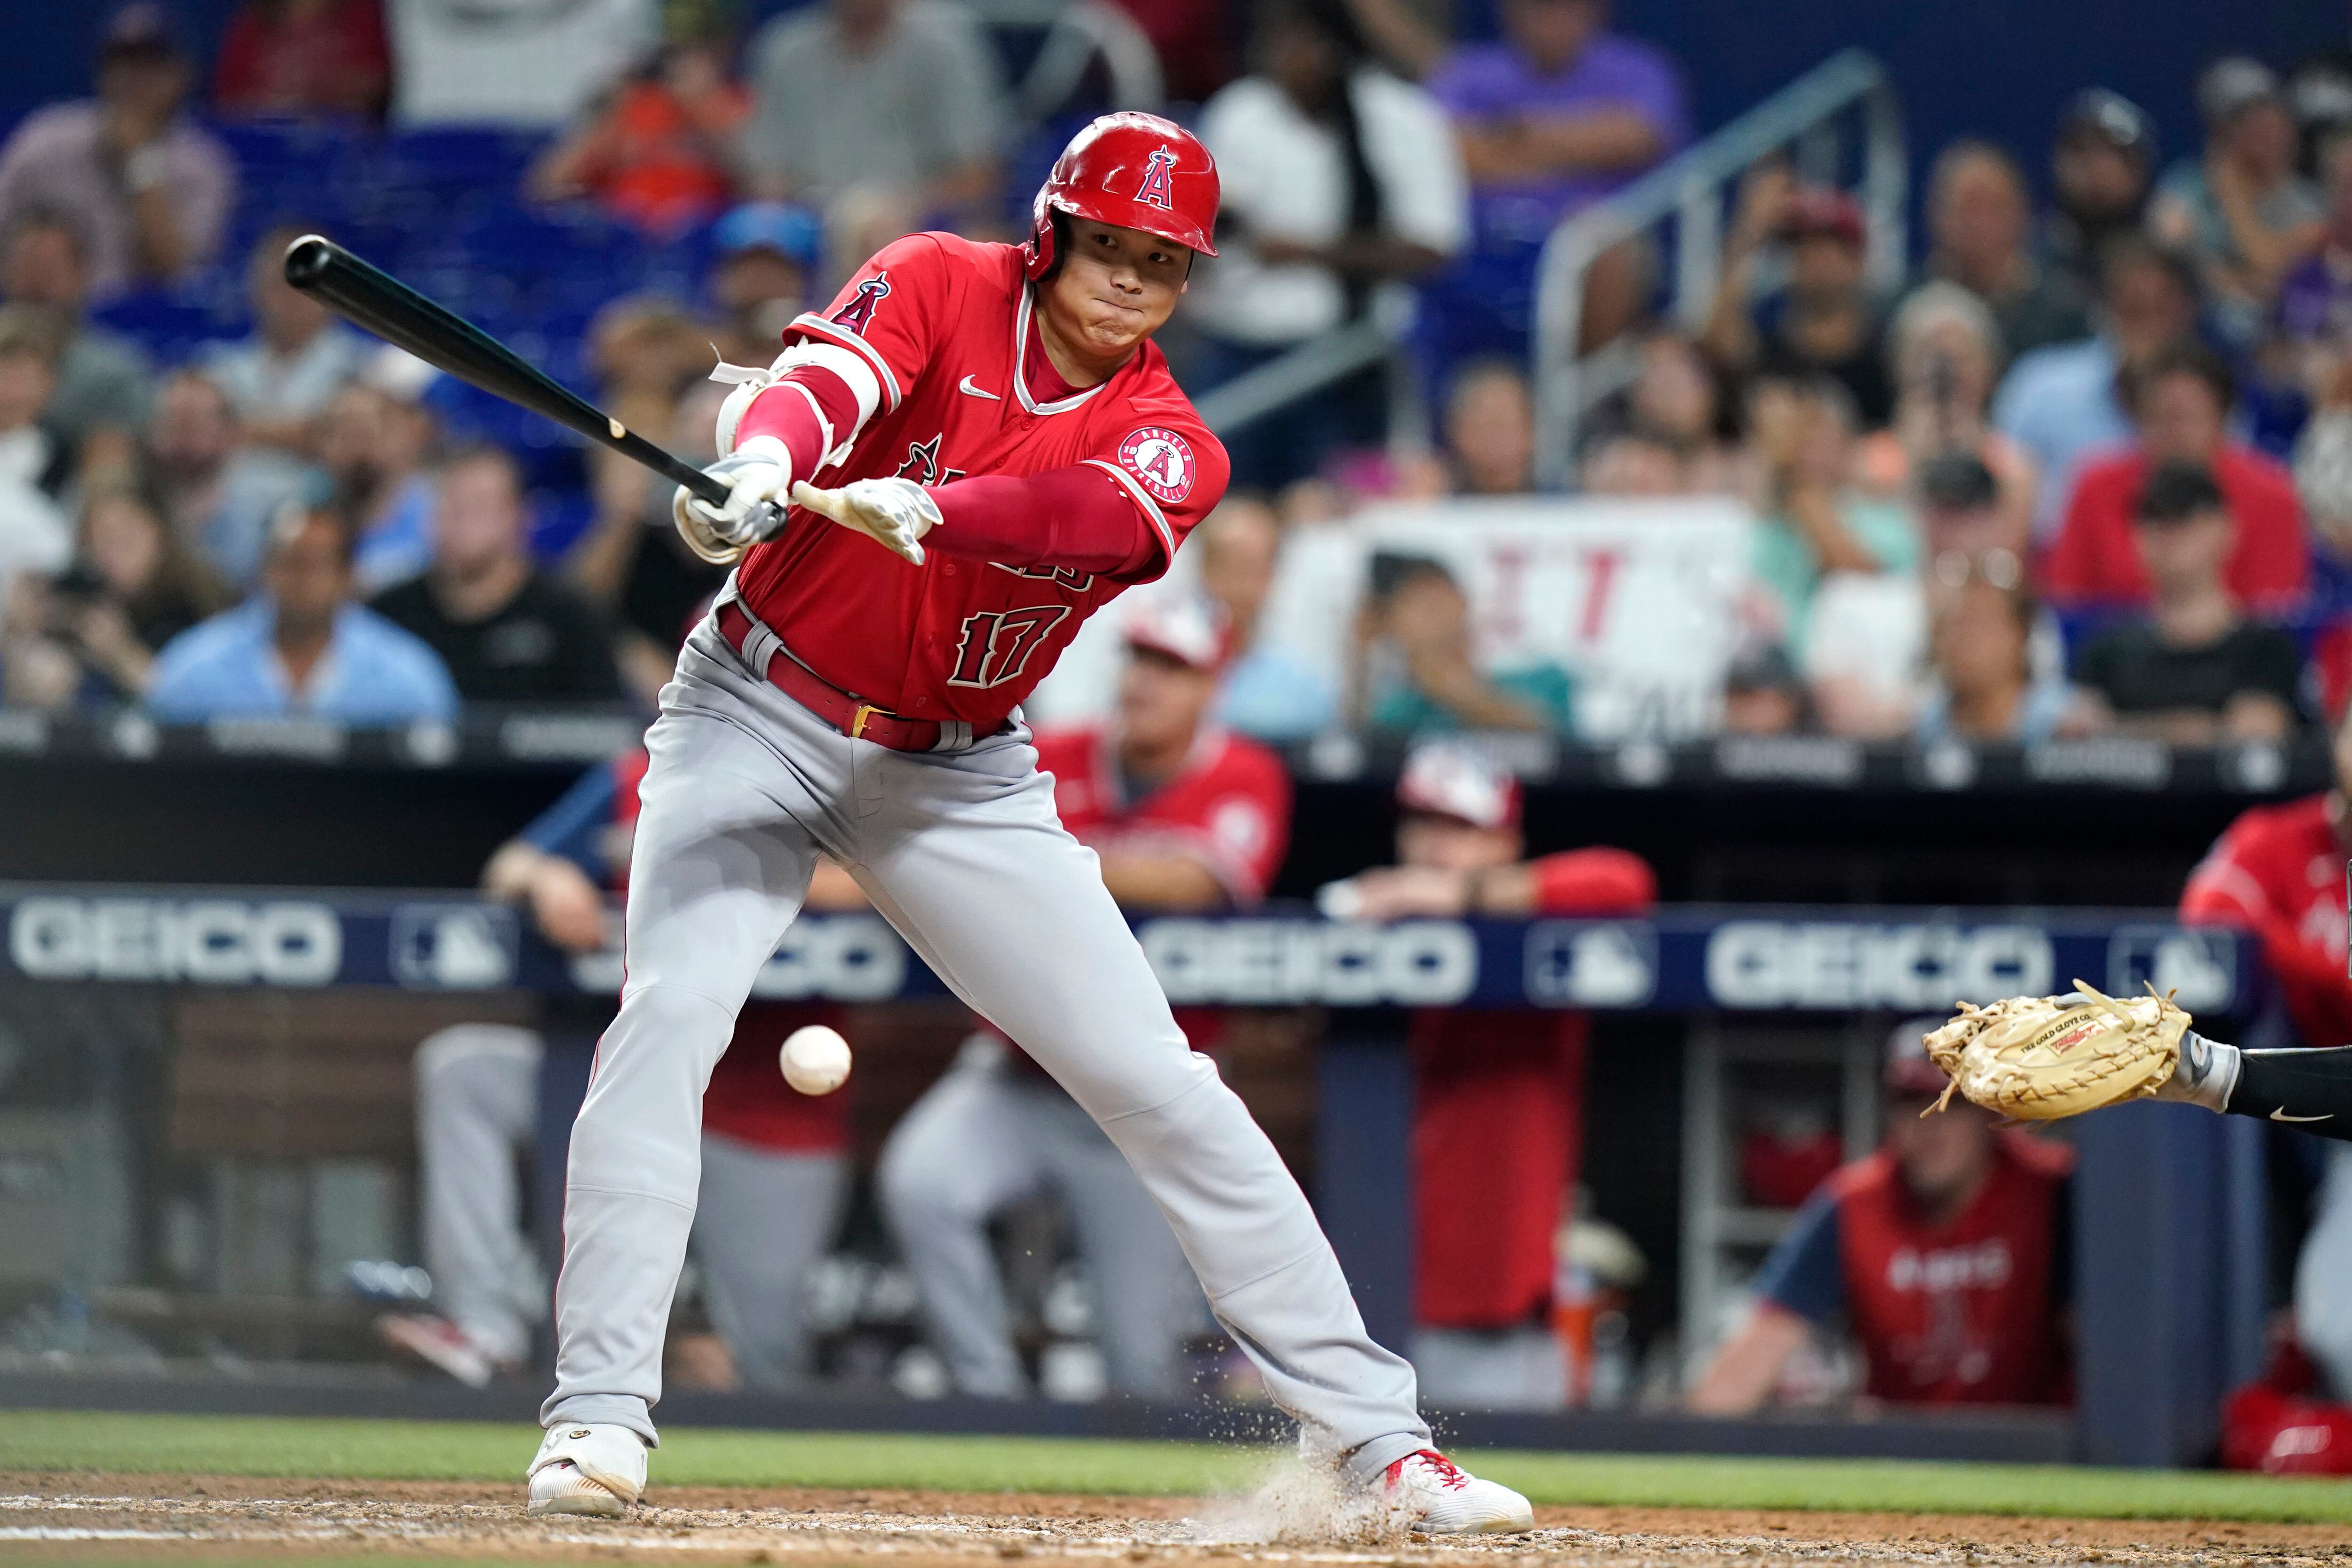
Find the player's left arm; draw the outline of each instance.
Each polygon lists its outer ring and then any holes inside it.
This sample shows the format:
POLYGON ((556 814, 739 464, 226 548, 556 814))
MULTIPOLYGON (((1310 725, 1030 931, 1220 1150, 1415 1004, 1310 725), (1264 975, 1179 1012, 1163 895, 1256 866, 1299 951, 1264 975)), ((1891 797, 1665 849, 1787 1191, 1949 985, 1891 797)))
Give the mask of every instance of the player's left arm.
POLYGON ((1643 858, 1623 850, 1599 847, 1561 852, 1473 875, 1466 901, 1478 912, 1499 915, 1619 916, 1641 914, 1654 905, 1657 896, 1656 876, 1643 858))
POLYGON ((1686 1405, 1694 1414, 1729 1416, 1751 1414, 1768 1401, 1789 1358, 1805 1343, 1815 1325, 1828 1323, 1845 1309, 1839 1209, 1833 1192, 1822 1190, 1807 1201, 1760 1269, 1754 1283, 1754 1307, 1746 1320, 1724 1341, 1690 1390, 1686 1405))
POLYGON ((1104 884, 1120 908, 1140 911, 1194 912, 1220 909, 1228 903, 1225 886, 1202 857, 1180 848, 1138 847, 1104 847, 1097 850, 1104 884))
POLYGON ((1656 900, 1656 879, 1646 862, 1627 851, 1593 847, 1469 872, 1420 865, 1375 868, 1325 888, 1318 900, 1333 918, 1386 921, 1410 916, 1461 917, 1466 915, 1617 917, 1644 913, 1656 900))
POLYGON ((480 884, 488 898, 528 907, 540 931, 558 946, 572 951, 593 951, 604 942, 604 897, 598 884, 598 832, 610 822, 620 784, 615 765, 608 761, 588 770, 558 800, 495 852, 484 867, 480 884))
POLYGON ((2352 1142, 2352 1047, 2252 1050, 2210 1040, 2190 1031, 2183 1037, 2179 1060, 2171 1077, 2157 1089, 2156 1098, 2191 1101, 2219 1111, 2280 1122, 2324 1137, 2352 1142))
POLYGON ((1097 847, 1105 883, 1122 908, 1188 912, 1220 908, 1249 908, 1263 901, 1286 851, 1292 797, 1291 784, 1278 758, 1250 742, 1233 742, 1221 767, 1221 785, 1200 820, 1168 824, 1121 843, 1097 847))
POLYGON ((1159 408, 1139 412, 1137 424, 1111 426, 1117 433, 1094 454, 1074 464, 1030 475, 982 475, 927 488, 902 478, 860 480, 834 491, 796 484, 793 501, 869 535, 919 564, 928 546, 961 559, 1015 567, 1049 567, 1097 574, 1128 583, 1148 582, 1167 571, 1181 541, 1222 498, 1230 470, 1222 445, 1186 409, 1159 408))

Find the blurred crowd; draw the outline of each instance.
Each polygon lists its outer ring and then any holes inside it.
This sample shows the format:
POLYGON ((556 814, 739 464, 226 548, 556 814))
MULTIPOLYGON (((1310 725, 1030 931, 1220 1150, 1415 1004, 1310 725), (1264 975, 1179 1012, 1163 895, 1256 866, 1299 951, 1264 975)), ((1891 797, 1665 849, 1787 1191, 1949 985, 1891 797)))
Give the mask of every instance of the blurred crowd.
MULTIPOLYGON (((601 452, 551 480, 449 418, 427 369, 358 337, 277 276, 296 221, 268 227, 243 260, 250 332, 161 363, 91 310, 240 264, 221 252, 239 209, 237 163, 209 121, 387 117, 403 128, 495 119, 547 132, 514 202, 591 206, 645 232, 700 237, 706 278, 693 299, 616 293, 589 331, 583 365, 614 415, 689 453, 709 450, 710 357, 761 362, 779 325, 887 239, 919 225, 1013 234, 1029 145, 1059 133, 1011 76, 984 8, 950 0, 817 0, 746 29, 712 0, 613 0, 547 21, 538 39, 442 37, 437 10, 368 0, 247 0, 220 44, 208 92, 166 7, 135 0, 106 26, 92 99, 36 110, 0 150, 0 695, 38 709, 143 700, 166 719, 304 710, 366 725, 447 717, 465 702, 646 701, 713 575, 663 535, 657 484, 601 452), (532 89, 518 98, 501 49, 527 49, 532 89)), ((2279 737, 2342 711, 2352 672, 2352 67, 2319 59, 2285 80, 2252 58, 2228 58, 2197 82, 2202 143, 2167 150, 2131 101, 2087 88, 2032 167, 1990 142, 1956 142, 1928 163, 1924 255, 1899 289, 1879 286, 1864 206, 1769 158, 1739 184, 1703 328, 1662 325, 1654 268, 1633 244, 1604 254, 1584 289, 1584 339, 1639 345, 1632 383, 1581 426, 1572 491, 1625 500, 1727 500, 1758 520, 1719 720, 1728 731, 2025 740, 2123 731, 2183 743, 2279 737)), ((1407 320, 1436 437, 1423 455, 1388 441, 1394 385, 1375 367, 1232 431, 1236 487, 1205 575, 1235 650, 1223 716, 1242 731, 1287 740, 1330 728, 1580 730, 1574 670, 1484 667, 1475 605, 1442 561, 1391 560, 1367 583, 1347 671, 1306 668, 1254 624, 1288 541, 1365 506, 1535 494, 1536 403, 1526 370, 1536 247, 1555 226, 1685 146, 1692 133, 1674 62, 1610 26, 1607 0, 1501 0, 1495 37, 1454 43, 1406 0, 1091 8, 1097 38, 1141 44, 1221 161, 1221 258, 1202 268, 1171 341, 1187 385, 1202 393, 1354 320, 1407 320)))

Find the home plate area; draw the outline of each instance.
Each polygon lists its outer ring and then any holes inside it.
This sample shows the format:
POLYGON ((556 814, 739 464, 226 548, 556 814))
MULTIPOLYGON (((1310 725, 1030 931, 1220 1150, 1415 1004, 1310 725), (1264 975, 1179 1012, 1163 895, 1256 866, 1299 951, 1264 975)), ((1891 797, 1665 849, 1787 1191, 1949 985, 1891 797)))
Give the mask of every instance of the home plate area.
POLYGON ((0 1559, 107 1562, 163 1560, 289 1562, 383 1555, 579 1562, 678 1555, 721 1563, 842 1563, 870 1556, 899 1566, 1018 1558, 1176 1563, 1217 1559, 1276 1563, 1686 1564, 1878 1561, 1915 1563, 2285 1563, 2344 1560, 2343 1531, 2332 1526, 1627 1509, 1543 1509, 1531 1534, 1449 1539, 1395 1535, 1299 1483, 1278 1479, 1246 1499, 1181 1500, 694 1488, 667 1489, 625 1521, 527 1519, 517 1489, 470 1483, 257 1480, 183 1477, 0 1476, 0 1559))

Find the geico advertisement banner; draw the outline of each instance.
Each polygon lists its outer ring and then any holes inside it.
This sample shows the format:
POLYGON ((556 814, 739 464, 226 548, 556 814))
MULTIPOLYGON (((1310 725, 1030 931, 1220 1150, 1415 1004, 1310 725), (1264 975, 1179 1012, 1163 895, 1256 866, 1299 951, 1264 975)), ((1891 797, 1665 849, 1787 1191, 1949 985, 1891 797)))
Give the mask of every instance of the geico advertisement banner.
MULTIPOLYGON (((2252 939, 2216 929, 2180 929, 2159 913, 2081 911, 2030 920, 2001 912, 1951 911, 1913 920, 1889 910, 1666 910, 1649 921, 1404 921, 1386 925, 1332 922, 1301 913, 1153 918, 1138 922, 1137 937, 1172 1003, 1192 1005, 1776 1011, 1941 1010, 1956 1003, 2064 989, 2079 977, 2113 994, 2170 991, 2192 1012, 2250 1011, 2261 972, 2252 939)), ((228 890, 19 888, 0 889, 6 975, 31 981, 285 986, 378 985, 419 990, 617 994, 623 976, 619 951, 562 954, 528 932, 513 909, 465 898, 228 890)), ((949 991, 877 914, 804 915, 752 982, 755 997, 871 1001, 945 997, 949 991)))
POLYGON ((62 896, 26 898, 9 910, 7 951, 15 972, 29 979, 321 986, 337 983, 343 972, 342 928, 335 910, 323 903, 286 900, 250 902, 228 898, 174 899, 62 896))

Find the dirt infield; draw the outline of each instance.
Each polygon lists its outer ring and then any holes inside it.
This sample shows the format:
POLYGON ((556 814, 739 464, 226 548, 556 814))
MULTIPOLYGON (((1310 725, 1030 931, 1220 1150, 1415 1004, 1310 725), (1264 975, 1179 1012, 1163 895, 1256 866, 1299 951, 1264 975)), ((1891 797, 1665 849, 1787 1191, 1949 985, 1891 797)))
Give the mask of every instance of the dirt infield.
POLYGON ((281 1480, 175 1476, 0 1473, 0 1559, 74 1561, 320 1559, 389 1555, 511 1561, 656 1561, 685 1555, 698 1563, 887 1563, 889 1568, 970 1568, 979 1561, 1031 1558, 1224 1568, 1244 1563, 1408 1564, 1590 1564, 1596 1568, 1837 1562, 1979 1564, 2340 1563, 2352 1557, 2352 1531, 2333 1526, 1632 1509, 1539 1509, 1535 1534, 1446 1542, 1395 1537, 1276 1487, 1252 1499, 1182 1500, 772 1489, 658 1488, 627 1521, 529 1521, 519 1509, 520 1489, 455 1483, 281 1480))

